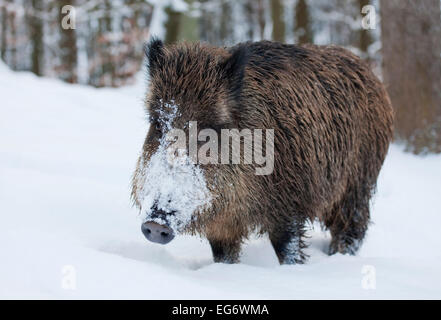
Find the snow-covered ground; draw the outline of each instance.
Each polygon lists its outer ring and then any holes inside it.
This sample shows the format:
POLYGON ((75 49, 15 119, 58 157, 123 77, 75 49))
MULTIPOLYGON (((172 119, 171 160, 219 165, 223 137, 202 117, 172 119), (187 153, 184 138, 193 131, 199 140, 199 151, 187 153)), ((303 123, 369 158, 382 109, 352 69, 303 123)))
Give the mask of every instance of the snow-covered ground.
POLYGON ((129 200, 130 178, 146 132, 142 103, 144 89, 142 80, 135 86, 118 89, 96 89, 75 85, 68 85, 55 80, 40 79, 28 73, 13 73, 0 64, 0 298, 146 298, 165 299, 222 298, 267 299, 330 298, 370 299, 397 298, 441 298, 441 156, 416 157, 402 152, 399 146, 392 146, 379 180, 378 191, 373 204, 373 223, 359 255, 355 257, 338 255, 328 257, 324 252, 330 237, 315 229, 311 233, 308 264, 292 266, 279 266, 267 239, 254 239, 244 247, 242 262, 236 265, 213 264, 208 243, 204 240, 192 237, 179 237, 165 247, 146 242, 140 230, 140 221, 129 200))

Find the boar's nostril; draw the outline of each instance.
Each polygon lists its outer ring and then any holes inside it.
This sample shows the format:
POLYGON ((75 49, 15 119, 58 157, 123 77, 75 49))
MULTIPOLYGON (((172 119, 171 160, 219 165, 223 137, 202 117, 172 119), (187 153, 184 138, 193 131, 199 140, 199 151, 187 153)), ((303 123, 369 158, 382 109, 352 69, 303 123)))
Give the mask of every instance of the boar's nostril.
POLYGON ((141 225, 141 229, 144 235, 148 240, 156 243, 165 244, 169 243, 174 238, 174 234, 172 229, 170 227, 153 222, 146 222, 141 225))

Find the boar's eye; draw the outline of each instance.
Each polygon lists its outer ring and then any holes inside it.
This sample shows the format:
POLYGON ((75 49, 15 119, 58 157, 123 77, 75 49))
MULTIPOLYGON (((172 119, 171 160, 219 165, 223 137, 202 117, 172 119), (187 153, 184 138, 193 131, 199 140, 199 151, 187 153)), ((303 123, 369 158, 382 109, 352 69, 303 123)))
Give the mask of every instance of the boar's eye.
POLYGON ((160 131, 161 129, 161 125, 159 120, 155 118, 150 118, 150 126, 157 131, 160 131))

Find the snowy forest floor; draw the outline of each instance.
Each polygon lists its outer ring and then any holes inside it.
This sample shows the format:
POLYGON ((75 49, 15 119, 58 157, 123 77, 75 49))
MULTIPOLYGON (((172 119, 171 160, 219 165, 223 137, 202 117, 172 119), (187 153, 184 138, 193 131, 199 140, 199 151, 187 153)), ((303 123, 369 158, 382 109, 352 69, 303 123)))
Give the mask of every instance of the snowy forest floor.
POLYGON ((334 299, 441 298, 441 156, 417 157, 403 152, 400 146, 392 145, 379 179, 378 190, 372 205, 372 224, 359 256, 325 255, 330 236, 316 228, 310 231, 309 261, 304 265, 280 266, 267 238, 249 240, 244 247, 241 263, 236 265, 213 264, 208 242, 195 237, 179 237, 167 246, 160 246, 147 242, 140 231, 140 221, 129 199, 130 178, 147 129, 142 104, 144 85, 142 80, 136 85, 119 89, 95 89, 78 85, 68 85, 55 80, 38 78, 28 73, 13 73, 0 64, 0 214, 2 230, 0 234, 0 298, 142 298, 165 299, 221 298, 228 299, 289 299, 330 298, 334 299))

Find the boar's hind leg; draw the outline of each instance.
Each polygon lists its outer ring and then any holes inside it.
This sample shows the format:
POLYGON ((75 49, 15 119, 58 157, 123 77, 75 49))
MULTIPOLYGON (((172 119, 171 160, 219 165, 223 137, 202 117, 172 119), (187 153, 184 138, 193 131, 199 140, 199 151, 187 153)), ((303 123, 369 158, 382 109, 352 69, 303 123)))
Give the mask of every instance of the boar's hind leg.
POLYGON ((348 192, 344 200, 338 205, 334 209, 328 217, 325 223, 328 229, 330 230, 332 238, 329 249, 329 256, 337 253, 355 255, 359 248, 365 235, 369 222, 369 209, 370 189, 364 189, 357 191, 353 189, 348 192))
POLYGON ((230 264, 239 262, 239 258, 241 247, 241 240, 234 241, 212 240, 208 239, 213 253, 214 262, 219 263, 228 263, 230 264))
POLYGON ((292 224, 288 224, 281 227, 276 230, 269 231, 269 237, 276 253, 278 257, 280 264, 302 264, 306 258, 306 256, 303 252, 303 250, 306 246, 303 240, 304 232, 305 234, 304 225, 304 221, 297 221, 292 224))

